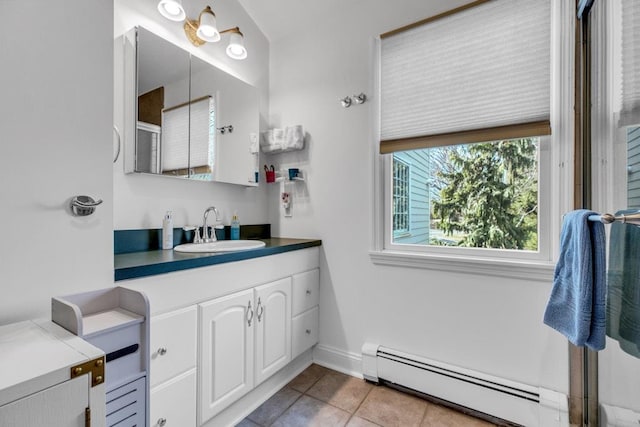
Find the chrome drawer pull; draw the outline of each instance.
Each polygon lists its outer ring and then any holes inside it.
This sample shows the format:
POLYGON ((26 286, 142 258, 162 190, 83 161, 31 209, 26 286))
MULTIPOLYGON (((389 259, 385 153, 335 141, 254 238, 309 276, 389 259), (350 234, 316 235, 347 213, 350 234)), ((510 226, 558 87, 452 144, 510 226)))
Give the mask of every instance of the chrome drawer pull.
POLYGON ((261 299, 259 297, 258 299, 258 303, 256 309, 257 321, 261 323, 261 319, 264 312, 264 308, 261 303, 261 299))
POLYGON ((251 301, 248 302, 247 311, 247 318, 248 326, 250 327, 254 316, 254 312, 251 306, 251 301))

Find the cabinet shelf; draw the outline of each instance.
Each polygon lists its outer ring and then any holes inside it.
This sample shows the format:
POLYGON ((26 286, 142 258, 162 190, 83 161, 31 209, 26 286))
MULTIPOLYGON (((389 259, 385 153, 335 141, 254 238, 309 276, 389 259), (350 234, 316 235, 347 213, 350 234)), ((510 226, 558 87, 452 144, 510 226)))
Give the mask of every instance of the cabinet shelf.
POLYGON ((305 180, 303 173, 303 171, 299 169, 298 172, 298 176, 292 177, 294 178, 289 178, 289 174, 288 170, 277 171, 276 173, 275 180, 271 182, 267 182, 268 184, 272 184, 282 182, 287 182, 300 181, 304 182, 305 180))
POLYGON ((113 309, 104 311, 84 316, 82 320, 83 322, 83 330, 84 338, 90 338, 92 335, 100 333, 107 333, 136 324, 144 322, 144 316, 136 314, 121 308, 115 308, 113 309))

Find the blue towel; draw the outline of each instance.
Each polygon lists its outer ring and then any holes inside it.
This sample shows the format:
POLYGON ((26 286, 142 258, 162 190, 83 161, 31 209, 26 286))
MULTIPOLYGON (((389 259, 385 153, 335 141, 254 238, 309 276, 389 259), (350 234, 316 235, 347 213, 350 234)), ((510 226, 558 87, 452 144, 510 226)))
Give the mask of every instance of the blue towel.
POLYGON ((587 210, 577 210, 565 214, 562 227, 560 247, 561 252, 555 269, 553 286, 549 301, 544 314, 544 323, 565 335, 571 343, 577 346, 586 346, 594 350, 602 350, 605 346, 605 334, 606 320, 605 309, 606 287, 606 248, 604 226, 600 221, 588 221, 589 216, 598 214, 587 210))
MULTIPOLYGON (((636 358, 640 358, 640 262, 640 227, 621 223, 613 223, 611 229, 609 267, 608 271, 607 318, 607 335, 618 341, 621 349, 636 358)), ((638 211, 634 209, 617 212, 616 215, 634 213, 638 211)))

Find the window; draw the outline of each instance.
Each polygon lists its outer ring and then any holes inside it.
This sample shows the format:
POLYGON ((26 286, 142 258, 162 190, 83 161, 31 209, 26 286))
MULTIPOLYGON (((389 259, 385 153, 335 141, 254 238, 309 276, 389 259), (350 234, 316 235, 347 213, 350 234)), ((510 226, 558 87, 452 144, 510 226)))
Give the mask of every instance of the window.
POLYGON ((429 255, 497 260, 525 259, 550 264, 553 257, 550 237, 559 234, 561 214, 571 202, 566 189, 572 172, 561 160, 571 155, 572 126, 562 125, 558 134, 552 134, 552 123, 569 123, 571 118, 571 89, 557 83, 570 80, 573 72, 571 58, 565 59, 560 53, 571 51, 572 10, 570 6, 547 0, 494 0, 476 2, 381 35, 380 48, 380 156, 380 215, 374 218, 381 229, 374 240, 373 260, 378 263, 387 253, 389 257, 429 255), (401 184, 402 164, 411 165, 409 184, 401 184), (554 163, 564 169, 553 168, 554 163))
POLYGON ((393 154, 393 243, 457 247, 473 247, 538 251, 538 163, 540 138, 524 138, 484 143, 466 144, 405 151, 393 154), (422 159, 414 164, 412 171, 412 180, 424 183, 422 192, 408 190, 408 167, 400 158, 422 159), (423 215, 410 232, 412 239, 408 239, 408 217, 423 215))
POLYGON ((623 130, 627 145, 627 208, 640 208, 640 77, 637 72, 640 64, 640 5, 637 1, 623 0, 621 4, 621 33, 620 37, 621 53, 620 79, 621 83, 620 118, 619 125, 623 130))

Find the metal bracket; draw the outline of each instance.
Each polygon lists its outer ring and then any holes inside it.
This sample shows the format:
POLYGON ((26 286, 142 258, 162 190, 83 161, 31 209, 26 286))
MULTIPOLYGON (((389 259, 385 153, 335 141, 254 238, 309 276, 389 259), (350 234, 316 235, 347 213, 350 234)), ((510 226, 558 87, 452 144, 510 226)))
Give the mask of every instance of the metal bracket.
POLYGON ((104 382, 105 368, 105 359, 103 355, 102 357, 88 361, 78 365, 71 367, 70 374, 70 378, 72 379, 85 374, 91 373, 92 388, 104 382))

